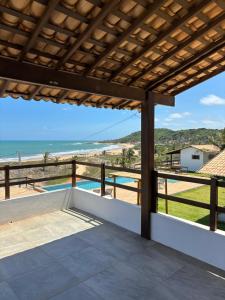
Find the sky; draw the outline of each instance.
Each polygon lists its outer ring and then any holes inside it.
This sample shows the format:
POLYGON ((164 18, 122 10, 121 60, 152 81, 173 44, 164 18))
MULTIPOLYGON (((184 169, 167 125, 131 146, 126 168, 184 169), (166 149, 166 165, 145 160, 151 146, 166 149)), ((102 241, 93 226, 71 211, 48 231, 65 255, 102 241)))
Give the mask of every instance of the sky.
MULTIPOLYGON (((136 131, 140 130, 140 114, 135 111, 103 109, 91 108, 80 106, 73 106, 66 104, 57 104, 49 102, 17 100, 8 97, 0 99, 0 140, 93 140, 112 139, 121 137, 136 131)), ((225 73, 222 73, 176 96, 176 107, 156 106, 155 126, 158 128, 167 128, 175 130, 181 129, 200 128, 225 128, 225 73)))

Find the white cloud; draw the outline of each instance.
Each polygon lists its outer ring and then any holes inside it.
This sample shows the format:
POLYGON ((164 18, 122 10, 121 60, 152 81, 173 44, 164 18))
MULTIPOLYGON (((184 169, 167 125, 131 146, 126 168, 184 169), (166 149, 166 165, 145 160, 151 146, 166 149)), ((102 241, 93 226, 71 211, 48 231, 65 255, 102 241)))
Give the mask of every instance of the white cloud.
POLYGON ((224 121, 220 120, 204 119, 201 122, 205 127, 210 128, 224 128, 225 124, 224 121))
POLYGON ((166 122, 170 122, 174 120, 181 119, 185 117, 189 116, 192 114, 189 112, 183 112, 181 113, 173 113, 168 116, 169 117, 165 119, 166 122))
POLYGON ((225 98, 222 98, 212 94, 210 95, 209 95, 200 99, 200 103, 204 105, 210 106, 217 105, 225 105, 225 98))
POLYGON ((65 111, 72 110, 72 107, 63 107, 62 110, 65 111))

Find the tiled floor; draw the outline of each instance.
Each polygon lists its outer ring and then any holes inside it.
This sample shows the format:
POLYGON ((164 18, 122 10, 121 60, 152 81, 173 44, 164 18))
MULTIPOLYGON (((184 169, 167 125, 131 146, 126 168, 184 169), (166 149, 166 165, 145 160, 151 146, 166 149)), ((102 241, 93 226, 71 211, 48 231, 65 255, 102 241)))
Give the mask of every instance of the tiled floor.
POLYGON ((108 299, 117 300, 140 299, 166 300, 179 299, 214 300, 225 299, 225 273, 159 244, 145 240, 138 236, 121 228, 78 211, 68 210, 64 212, 56 212, 41 216, 35 217, 11 224, 0 226, 0 300, 40 300, 44 299, 61 300, 95 300, 108 299))

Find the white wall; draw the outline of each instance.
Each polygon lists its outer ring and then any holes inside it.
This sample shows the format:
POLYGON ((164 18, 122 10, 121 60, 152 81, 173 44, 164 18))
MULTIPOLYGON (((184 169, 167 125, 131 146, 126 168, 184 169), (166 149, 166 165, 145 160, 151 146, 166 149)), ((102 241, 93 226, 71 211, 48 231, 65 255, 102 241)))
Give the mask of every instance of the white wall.
POLYGON ((173 217, 157 213, 159 214, 152 214, 152 239, 155 241, 177 250, 193 257, 222 269, 225 270, 225 232, 221 231, 212 232, 205 226, 191 222, 182 220, 178 218, 173 217))
MULTIPOLYGON (((99 195, 76 188, 76 189, 65 190, 43 193, 35 195, 3 201, 0 202, 0 224, 2 224, 23 219, 29 217, 67 208, 75 207, 127 229, 138 234, 141 232, 141 211, 140 207, 116 199, 112 199, 105 197, 100 197, 99 195)), ((225 256, 224 252, 225 246, 225 232, 220 231, 212 232, 205 226, 163 214, 152 214, 151 222, 152 236, 153 240, 210 264, 225 270, 225 256)))
POLYGON ((186 167, 187 167, 189 171, 196 171, 200 169, 203 165, 204 164, 203 157, 203 152, 191 147, 183 149, 182 148, 180 156, 181 166, 186 167), (200 159, 199 160, 195 159, 192 159, 192 155, 199 155, 200 157, 200 159))
POLYGON ((65 208, 70 207, 71 194, 71 190, 61 190, 59 191, 49 192, 23 197, 0 201, 0 224, 3 224, 20 220, 37 215, 43 214, 58 210, 61 210, 65 208))
POLYGON ((123 201, 115 199, 111 199, 106 197, 102 197, 92 192, 88 192, 78 188, 73 189, 73 201, 71 205, 79 209, 87 212, 101 218, 118 225, 133 232, 140 234, 141 222, 141 211, 139 206, 127 203, 123 201))

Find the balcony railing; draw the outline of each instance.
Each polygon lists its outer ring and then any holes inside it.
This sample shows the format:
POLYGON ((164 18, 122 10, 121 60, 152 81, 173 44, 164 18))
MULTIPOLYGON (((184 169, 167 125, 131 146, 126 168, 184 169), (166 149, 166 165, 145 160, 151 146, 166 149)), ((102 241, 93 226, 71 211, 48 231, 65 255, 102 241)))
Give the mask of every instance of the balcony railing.
POLYGON ((87 180, 93 181, 97 182, 101 184, 101 196, 105 195, 106 191, 105 189, 106 185, 111 186, 115 188, 119 188, 128 190, 134 192, 140 193, 141 191, 139 188, 113 182, 108 181, 105 176, 106 170, 120 171, 137 174, 141 174, 141 171, 139 170, 127 168, 108 166, 103 163, 99 164, 87 162, 82 162, 74 160, 70 161, 50 163, 32 164, 17 165, 13 166, 7 165, 3 167, 0 167, 0 171, 4 171, 4 176, 5 178, 3 183, 0 183, 0 187, 5 187, 5 199, 10 199, 10 187, 18 185, 25 185, 43 182, 51 180, 63 179, 70 178, 72 179, 72 187, 76 187, 77 178, 87 180), (62 166, 63 165, 70 165, 72 172, 68 174, 38 178, 31 178, 27 177, 17 178, 10 178, 10 170, 18 170, 36 168, 44 168, 49 167, 62 166), (101 179, 98 178, 77 174, 77 165, 82 165, 90 167, 95 167, 100 168, 101 172, 101 179), (23 180, 16 180, 21 179, 23 180))
MULTIPOLYGON (((119 188, 135 192, 141 195, 141 187, 135 187, 108 181, 106 177, 106 170, 119 171, 137 174, 141 174, 140 170, 106 165, 103 163, 99 164, 87 162, 82 162, 74 160, 70 161, 49 163, 31 164, 17 165, 0 167, 0 171, 4 171, 4 179, 2 184, 0 180, 0 187, 5 188, 5 199, 10 199, 10 186, 25 185, 60 179, 71 178, 72 187, 76 187, 77 183, 77 178, 87 180, 89 180, 100 183, 100 193, 103 197, 106 193, 106 186, 112 186, 114 189, 119 188), (61 166, 63 165, 69 165, 71 168, 71 173, 62 175, 53 176, 38 178, 23 177, 19 178, 10 178, 10 170, 17 170, 35 168, 43 168, 55 166, 61 166), (101 172, 100 178, 98 178, 77 174, 77 165, 82 165, 90 167, 95 167, 100 168, 101 172)), ((160 198, 166 200, 166 211, 168 214, 168 201, 180 203, 195 207, 201 208, 209 210, 209 226, 211 231, 215 231, 217 228, 217 221, 218 213, 225 213, 225 207, 219 206, 218 203, 218 188, 221 187, 225 188, 225 182, 214 177, 210 179, 163 173, 155 171, 154 182, 155 186, 155 190, 153 202, 152 212, 157 212, 158 200, 160 198), (167 183, 168 179, 193 183, 209 186, 210 188, 210 199, 209 203, 204 203, 199 201, 182 198, 175 195, 168 195, 167 190, 167 183), (165 193, 158 193, 159 179, 164 179, 165 189, 165 193)))
MULTIPOLYGON (((198 201, 182 198, 178 197, 174 195, 168 195, 166 191, 164 195, 163 193, 159 193, 156 186, 156 199, 160 198, 163 199, 188 205, 209 210, 210 215, 209 220, 209 226, 211 231, 215 231, 217 228, 217 221, 218 213, 225 213, 225 207, 218 206, 218 187, 225 187, 225 182, 218 179, 219 178, 213 177, 210 179, 194 177, 184 176, 172 174, 155 172, 155 176, 158 178, 163 178, 167 181, 169 179, 187 182, 194 183, 202 185, 206 185, 210 187, 210 199, 209 203, 205 203, 198 201)), ((157 205, 154 211, 157 212, 157 205)), ((167 188, 165 186, 165 191, 167 188)))

